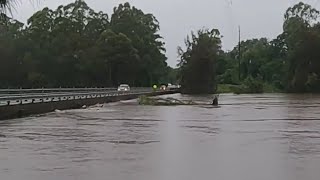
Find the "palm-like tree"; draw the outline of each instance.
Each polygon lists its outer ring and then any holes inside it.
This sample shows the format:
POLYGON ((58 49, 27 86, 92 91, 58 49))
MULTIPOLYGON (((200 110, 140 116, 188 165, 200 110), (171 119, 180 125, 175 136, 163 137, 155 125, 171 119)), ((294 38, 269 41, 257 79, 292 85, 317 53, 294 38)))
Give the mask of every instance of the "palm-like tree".
POLYGON ((9 1, 7 0, 0 0, 0 6, 1 10, 5 8, 9 5, 9 1))
POLYGON ((17 3, 17 0, 0 0, 0 13, 11 12, 11 7, 12 9, 13 5, 17 3))

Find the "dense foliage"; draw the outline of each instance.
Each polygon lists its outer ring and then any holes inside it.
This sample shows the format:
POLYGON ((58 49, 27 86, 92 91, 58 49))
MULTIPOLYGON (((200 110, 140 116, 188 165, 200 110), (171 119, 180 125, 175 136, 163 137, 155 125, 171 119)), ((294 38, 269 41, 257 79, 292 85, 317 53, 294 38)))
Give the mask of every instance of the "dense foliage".
POLYGON ((198 94, 203 93, 214 93, 216 86, 216 82, 215 78, 216 70, 215 68, 219 53, 221 50, 221 43, 220 34, 218 30, 214 29, 210 31, 206 29, 198 31, 195 35, 192 31, 191 38, 189 36, 185 41, 186 49, 185 51, 180 47, 178 51, 180 56, 179 66, 181 70, 181 79, 182 91, 185 93, 194 93, 198 94))
MULTIPOLYGON (((151 86, 152 84, 171 83, 180 82, 185 93, 211 93, 217 89, 217 84, 224 85, 220 89, 225 89, 241 93, 246 92, 250 93, 268 91, 307 92, 320 92, 320 30, 319 11, 307 4, 301 2, 289 8, 284 14, 283 32, 274 39, 270 40, 265 38, 244 40, 240 43, 241 51, 239 56, 239 46, 228 52, 221 51, 221 35, 217 29, 209 30, 203 29, 191 34, 185 41, 185 47, 179 48, 180 59, 177 70, 167 66, 163 39, 159 34, 159 21, 151 14, 147 14, 128 3, 122 4, 115 8, 111 16, 101 12, 97 12, 92 9, 82 0, 76 0, 75 2, 64 6, 59 6, 55 11, 47 8, 37 12, 29 18, 27 25, 10 18, 3 13, 0 17, 0 88, 15 87, 63 87, 116 86, 122 83, 127 83, 133 86, 151 86), (238 75, 240 71, 240 79, 238 75)), ((0 12, 8 13, 11 3, 16 1, 0 0, 0 12)))
POLYGON ((82 0, 78 0, 65 6, 59 6, 55 11, 47 8, 37 12, 29 18, 26 25, 7 17, 1 18, 0 25, 0 52, 1 56, 0 63, 0 87, 57 87, 116 86, 122 83, 127 83, 133 86, 150 86, 154 83, 160 83, 172 79, 167 75, 171 73, 172 69, 167 66, 164 45, 162 38, 158 33, 159 29, 159 24, 155 17, 151 14, 146 14, 128 3, 122 4, 114 8, 114 12, 110 17, 106 14, 102 12, 97 12, 92 9, 82 0))
MULTIPOLYGON (((283 32, 277 38, 270 40, 265 38, 245 40, 240 43, 241 55, 239 68, 239 47, 237 46, 231 51, 220 54, 215 65, 214 65, 217 70, 215 75, 219 84, 229 84, 228 88, 224 85, 220 89, 221 93, 226 89, 240 93, 246 92, 250 93, 268 91, 307 92, 320 92, 320 32, 319 11, 304 3, 301 2, 287 9, 284 16, 283 32), (239 71, 241 75, 239 80, 238 75, 239 71)), ((200 78, 212 78, 212 73, 204 68, 200 70, 194 70, 197 72, 201 71, 204 76, 200 78)), ((192 73, 185 71, 184 66, 181 66, 180 71, 183 75, 182 77, 189 76, 193 76, 195 72, 192 73)), ((196 47, 206 46, 205 42, 200 42, 195 46, 186 52, 197 51, 196 47)), ((192 85, 193 91, 197 91, 197 87, 191 79, 187 83, 192 85)), ((196 58, 199 64, 201 63, 201 58, 196 58)), ((186 83, 186 79, 182 78, 182 83, 186 83)), ((206 51, 204 47, 201 51, 206 51)), ((193 54, 192 56, 198 56, 193 54)), ((196 64, 193 68, 196 68, 196 64)))

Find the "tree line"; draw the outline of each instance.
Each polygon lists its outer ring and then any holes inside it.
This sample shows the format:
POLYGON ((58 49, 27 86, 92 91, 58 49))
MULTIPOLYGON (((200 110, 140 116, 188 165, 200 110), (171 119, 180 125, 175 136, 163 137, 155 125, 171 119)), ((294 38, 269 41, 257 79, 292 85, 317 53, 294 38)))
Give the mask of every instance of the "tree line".
POLYGON ((266 38, 244 40, 240 44, 240 53, 239 50, 239 45, 229 52, 223 52, 221 49, 221 38, 218 30, 211 30, 204 29, 191 34, 191 38, 187 37, 185 50, 179 48, 180 60, 179 66, 181 82, 184 86, 183 90, 188 93, 202 93, 215 92, 218 88, 218 84, 222 87, 229 85, 228 90, 223 89, 222 92, 226 91, 252 93, 268 91, 297 92, 320 92, 320 30, 319 11, 311 6, 301 2, 288 8, 284 15, 283 32, 274 39, 270 40, 266 38))
POLYGON ((111 16, 103 12, 97 12, 92 9, 82 0, 78 0, 65 6, 60 6, 54 10, 47 8, 37 12, 28 19, 27 24, 22 23, 7 16, 3 13, 0 19, 0 88, 17 87, 29 88, 42 87, 99 87, 116 86, 122 83, 127 83, 133 86, 149 86, 174 80, 174 70, 167 65, 163 38, 159 34, 159 21, 151 14, 147 14, 128 3, 122 4, 114 8, 111 16))
MULTIPOLYGON (((155 16, 147 14, 128 3, 121 4, 115 8, 110 16, 102 12, 97 12, 92 9, 82 0, 77 0, 73 3, 59 6, 55 11, 47 8, 32 14, 26 25, 3 14, 0 19, 0 88, 15 87, 99 87, 116 86, 122 83, 127 83, 133 86, 149 86, 156 84, 177 82, 181 83, 183 92, 188 93, 210 93, 218 91, 248 92, 250 93, 270 91, 297 92, 320 92, 320 50, 320 30, 319 11, 311 6, 301 2, 287 9, 284 15, 283 32, 274 39, 261 38, 243 41, 231 51, 223 51, 221 44, 222 36, 218 29, 201 29, 188 35, 183 46, 178 48, 179 57, 177 70, 167 66, 163 39, 159 34, 160 25, 155 16), (227 86, 227 90, 221 88, 227 86)), ((0 12, 7 6, 0 2, 0 12)))

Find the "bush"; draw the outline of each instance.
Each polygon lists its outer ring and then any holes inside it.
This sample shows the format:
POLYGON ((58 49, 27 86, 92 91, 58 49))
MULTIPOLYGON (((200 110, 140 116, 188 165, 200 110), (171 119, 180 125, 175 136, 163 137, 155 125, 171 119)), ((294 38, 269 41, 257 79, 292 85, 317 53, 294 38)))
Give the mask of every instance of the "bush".
POLYGON ((264 91, 264 85, 262 79, 259 77, 255 79, 250 76, 251 77, 246 78, 244 81, 244 85, 246 86, 248 94, 249 93, 263 93, 264 91))
POLYGON ((273 83, 272 84, 268 83, 264 83, 263 88, 263 92, 268 93, 272 93, 283 92, 280 90, 281 89, 277 87, 277 84, 273 83))

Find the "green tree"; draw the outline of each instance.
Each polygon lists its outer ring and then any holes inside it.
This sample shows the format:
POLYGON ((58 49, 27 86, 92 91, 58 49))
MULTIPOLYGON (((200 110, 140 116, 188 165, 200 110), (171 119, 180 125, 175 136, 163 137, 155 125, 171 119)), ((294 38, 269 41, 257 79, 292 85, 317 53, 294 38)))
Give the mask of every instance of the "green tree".
POLYGON ((131 40, 125 35, 121 33, 117 34, 111 30, 107 30, 103 32, 97 42, 97 46, 99 49, 98 55, 98 59, 105 63, 108 67, 108 71, 109 81, 113 86, 117 86, 122 83, 127 83, 133 85, 136 78, 137 67, 139 58, 137 51, 133 46, 131 40))
MULTIPOLYGON (((285 42, 288 48, 288 55, 287 59, 288 65, 288 90, 292 92, 303 92, 311 90, 308 87, 310 84, 309 78, 318 79, 318 74, 317 70, 318 64, 318 60, 320 55, 318 50, 316 50, 320 48, 320 34, 318 29, 318 25, 319 11, 307 4, 301 2, 288 9, 285 14, 285 20, 283 28, 284 30, 283 35, 285 38, 285 42)), ((314 83, 318 81, 313 81, 314 83)))
MULTIPOLYGON (((159 23, 152 14, 147 14, 127 3, 116 6, 110 21, 108 15, 102 12, 96 12, 87 5, 84 0, 77 0, 69 4, 60 6, 54 10, 45 8, 35 13, 30 17, 25 25, 4 15, 0 20, 0 51, 1 55, 0 64, 0 87, 7 87, 60 87, 116 86, 121 83, 127 83, 133 86, 149 86, 154 83, 166 81, 170 70, 166 63, 164 44, 158 32, 160 28, 159 23)), ((0 10, 8 10, 11 1, 0 1, 0 10)))
POLYGON ((45 86, 85 86, 94 84, 98 85, 102 85, 102 83, 95 79, 89 79, 83 75, 85 74, 86 70, 81 67, 81 61, 89 49, 93 46, 100 35, 108 26, 108 16, 101 12, 98 13, 93 10, 82 0, 78 0, 65 6, 60 6, 54 11, 47 8, 34 14, 28 21, 27 36, 31 37, 33 47, 32 56, 37 67, 41 74, 44 74, 46 81, 45 86))
POLYGON ((137 74, 137 78, 135 84, 142 86, 151 86, 152 84, 159 83, 161 76, 164 76, 165 68, 167 67, 164 45, 162 38, 158 33, 160 29, 159 23, 155 17, 151 14, 146 14, 142 11, 133 6, 128 3, 124 3, 126 4, 121 4, 117 7, 115 7, 110 22, 112 30, 116 33, 121 33, 126 35, 132 41, 133 47, 137 50, 139 57, 139 65, 137 74))
POLYGON ((210 30, 206 29, 202 29, 197 32, 197 34, 191 32, 191 38, 188 36, 186 40, 185 39, 186 50, 183 50, 180 46, 178 49, 180 60, 178 65, 180 68, 181 83, 183 92, 191 94, 211 93, 215 92, 216 88, 216 67, 215 67, 218 56, 221 50, 221 39, 220 32, 216 29, 210 30))
POLYGON ((1 56, 0 61, 0 87, 5 87, 5 88, 9 87, 16 86, 21 83, 22 77, 20 72, 22 71, 21 62, 18 58, 18 53, 16 46, 19 39, 21 35, 21 30, 23 26, 21 22, 14 20, 4 15, 3 14, 3 18, 0 19, 0 52, 1 56))

